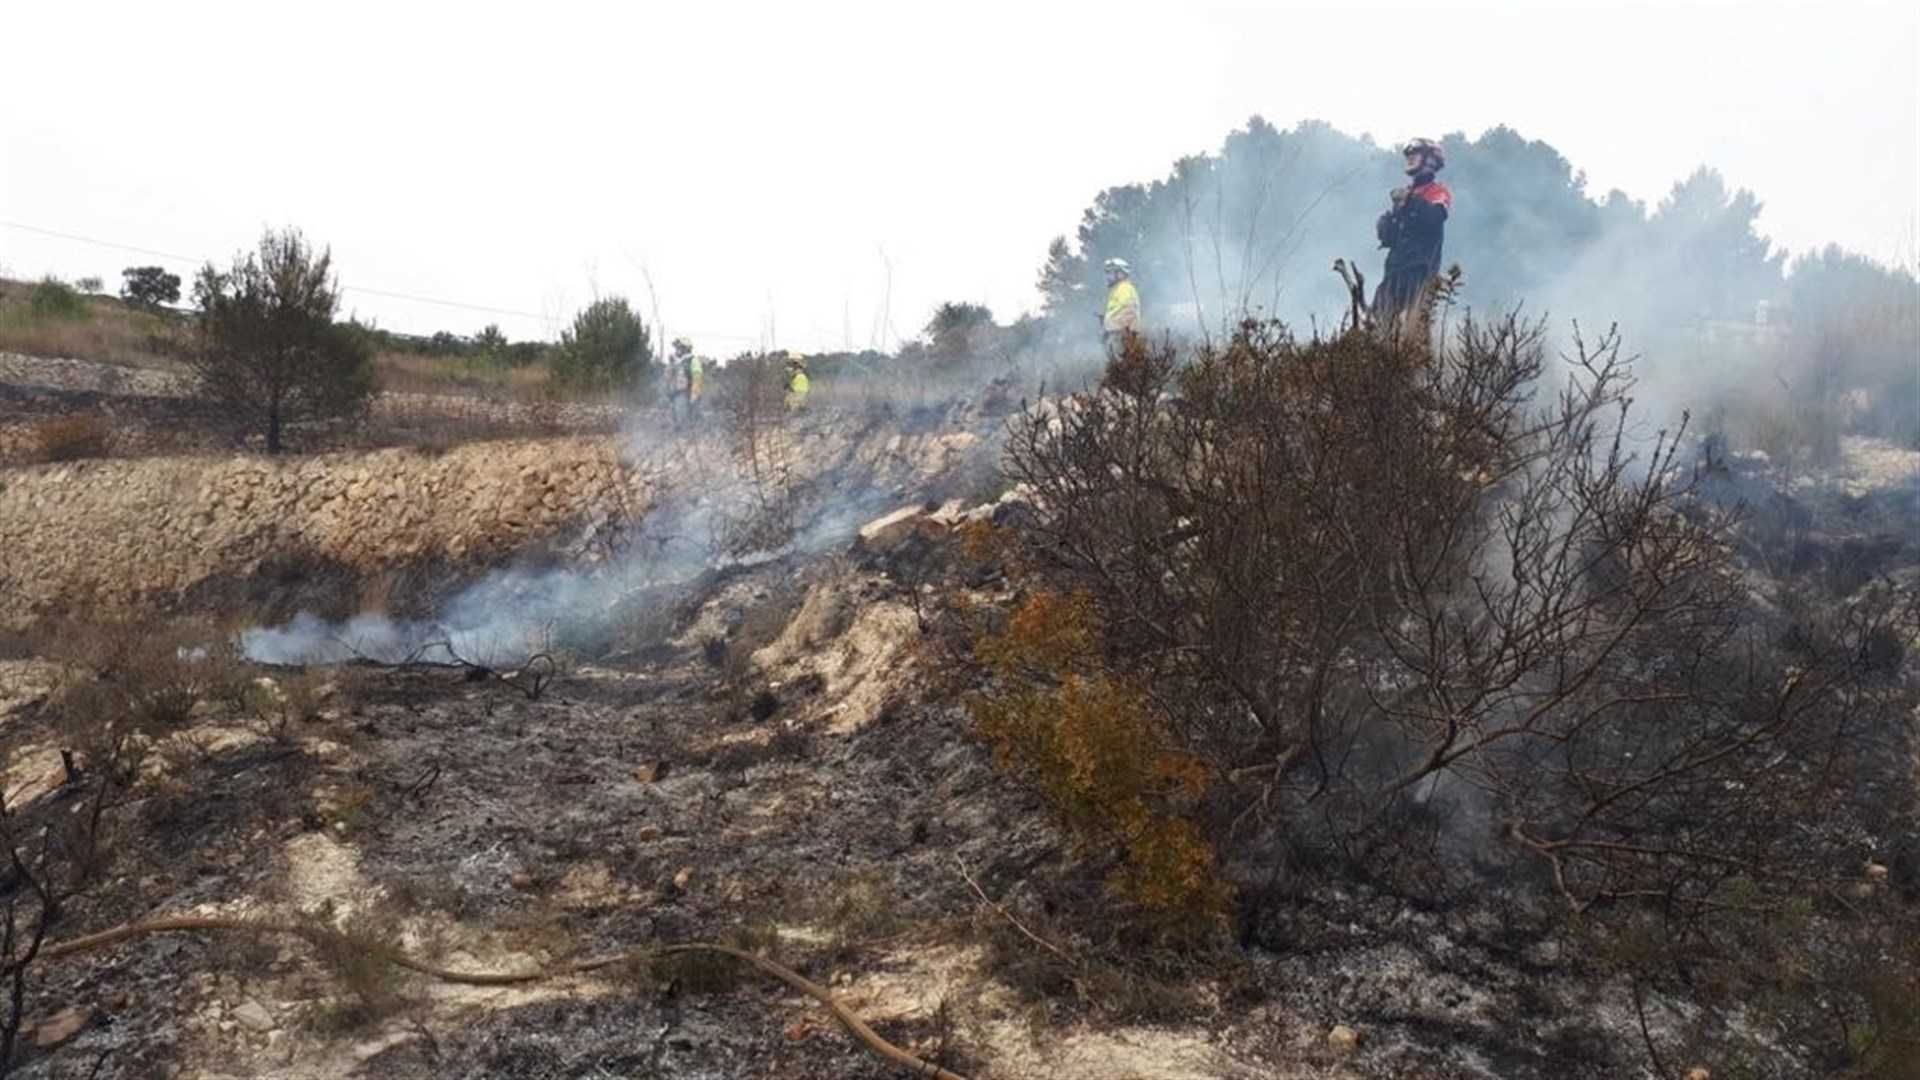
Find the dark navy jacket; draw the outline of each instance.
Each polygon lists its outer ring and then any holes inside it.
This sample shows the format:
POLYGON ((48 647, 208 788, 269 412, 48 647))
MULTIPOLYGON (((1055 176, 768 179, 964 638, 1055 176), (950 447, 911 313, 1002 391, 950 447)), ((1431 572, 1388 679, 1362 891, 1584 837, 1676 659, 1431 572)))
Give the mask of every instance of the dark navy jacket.
POLYGON ((1398 207, 1381 215, 1377 222, 1376 231, 1381 245, 1389 249, 1383 275, 1390 277, 1436 274, 1440 272, 1445 224, 1450 212, 1452 200, 1451 192, 1444 184, 1431 180, 1412 189, 1398 207))

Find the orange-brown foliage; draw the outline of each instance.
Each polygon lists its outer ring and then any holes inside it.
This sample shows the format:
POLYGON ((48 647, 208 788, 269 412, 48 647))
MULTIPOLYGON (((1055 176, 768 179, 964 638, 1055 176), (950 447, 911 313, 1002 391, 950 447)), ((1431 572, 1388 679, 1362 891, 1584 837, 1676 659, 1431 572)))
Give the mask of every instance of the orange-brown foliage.
POLYGON ((109 432, 104 420, 90 414, 75 414, 42 421, 33 431, 41 460, 48 462, 64 462, 104 456, 108 453, 109 432))
POLYGON ((1042 592, 1029 597, 1014 613, 1004 631, 981 638, 976 652, 1000 684, 994 692, 975 698, 972 711, 1000 767, 1031 777, 1055 811, 1084 843, 1119 845, 1126 860, 1113 883, 1123 896, 1158 914, 1215 918, 1226 910, 1230 891, 1216 873, 1214 849, 1183 810, 1207 792, 1213 773, 1197 759, 1175 748, 1141 689, 1101 664, 1097 620, 1086 598, 1042 592))

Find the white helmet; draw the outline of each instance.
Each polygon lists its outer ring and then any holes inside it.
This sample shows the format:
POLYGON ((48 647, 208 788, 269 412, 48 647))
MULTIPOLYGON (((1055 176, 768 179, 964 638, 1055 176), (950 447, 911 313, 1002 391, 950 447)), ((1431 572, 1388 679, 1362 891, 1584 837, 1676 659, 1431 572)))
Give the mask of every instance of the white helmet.
POLYGON ((1112 257, 1105 260, 1104 267, 1107 272, 1116 272, 1122 275, 1129 275, 1130 267, 1126 260, 1116 257, 1112 257))

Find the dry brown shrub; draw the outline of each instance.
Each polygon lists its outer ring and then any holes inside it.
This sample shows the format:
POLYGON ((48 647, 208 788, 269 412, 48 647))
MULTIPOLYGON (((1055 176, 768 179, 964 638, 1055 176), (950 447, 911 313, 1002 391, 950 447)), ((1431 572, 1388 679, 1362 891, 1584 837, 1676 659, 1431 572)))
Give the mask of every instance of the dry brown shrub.
POLYGON ((315 1030, 337 1034, 369 1027, 401 1010, 407 1004, 401 988, 401 971, 390 959, 401 951, 391 921, 394 912, 371 905, 341 920, 338 926, 327 925, 324 911, 312 934, 306 935, 323 965, 336 980, 346 995, 310 1006, 304 1021, 315 1030))
POLYGON ((108 456, 111 432, 103 419, 91 413, 80 413, 46 420, 35 426, 33 436, 40 460, 51 463, 73 461, 108 456))
POLYGON ((230 699, 243 675, 233 654, 221 645, 212 624, 191 620, 105 620, 87 623, 67 622, 44 629, 42 654, 67 667, 62 697, 87 692, 99 697, 105 711, 141 728, 170 731, 184 724, 202 701, 230 699))
POLYGON ((1031 776, 1059 815, 1082 836, 1123 849, 1126 862, 1114 881, 1124 895, 1153 912, 1209 921, 1224 913, 1231 892, 1216 872, 1214 849, 1189 813, 1210 787, 1212 776, 1200 759, 1180 749, 1147 702, 1143 687, 1103 667, 1098 622, 1087 598, 1040 592, 1028 598, 1002 632, 981 639, 978 652, 1002 688, 974 698, 971 709, 1000 766, 1031 776))

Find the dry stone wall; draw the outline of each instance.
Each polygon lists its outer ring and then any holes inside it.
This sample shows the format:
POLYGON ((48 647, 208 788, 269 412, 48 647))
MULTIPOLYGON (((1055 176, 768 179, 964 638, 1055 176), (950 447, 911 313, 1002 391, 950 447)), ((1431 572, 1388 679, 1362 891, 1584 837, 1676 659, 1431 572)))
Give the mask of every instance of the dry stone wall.
POLYGON ((695 431, 635 427, 647 438, 591 435, 469 443, 438 452, 404 448, 283 458, 236 454, 95 460, 0 469, 0 629, 19 629, 48 618, 115 616, 175 605, 223 609, 237 582, 277 582, 290 588, 238 589, 243 598, 296 592, 304 565, 370 579, 381 572, 429 569, 454 579, 542 547, 594 557, 601 540, 642 522, 664 496, 711 507, 755 503, 748 489, 762 483, 796 483, 808 493, 809 538, 829 542, 879 513, 944 492, 995 459, 994 419, 957 408, 941 425, 911 433, 855 416, 815 415, 786 419, 748 441, 719 422, 695 431))
POLYGON ((84 391, 118 395, 159 397, 180 396, 190 392, 189 382, 177 373, 147 368, 139 368, 78 359, 37 357, 0 350, 0 383, 72 391, 84 391))
POLYGON ((252 457, 191 457, 96 461, 0 470, 0 622, 14 628, 48 616, 118 614, 167 603, 211 578, 249 574, 272 562, 309 556, 362 572, 425 559, 482 565, 552 536, 570 522, 597 515, 636 519, 648 508, 659 480, 623 463, 615 441, 603 437, 473 444, 436 454, 404 449, 281 460, 252 457))

